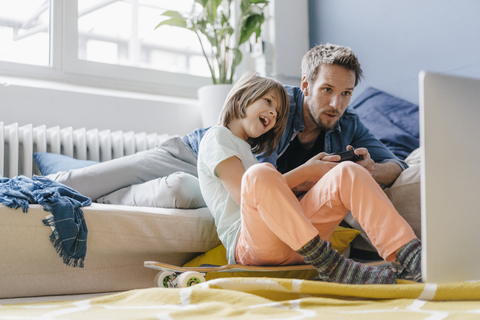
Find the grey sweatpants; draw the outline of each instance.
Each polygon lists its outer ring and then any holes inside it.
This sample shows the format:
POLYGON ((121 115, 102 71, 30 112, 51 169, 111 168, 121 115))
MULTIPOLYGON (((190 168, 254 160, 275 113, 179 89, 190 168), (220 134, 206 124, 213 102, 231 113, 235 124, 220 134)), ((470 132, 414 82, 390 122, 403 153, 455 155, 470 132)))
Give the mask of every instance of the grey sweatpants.
POLYGON ((181 208, 186 209, 202 207, 206 206, 200 191, 197 175, 197 157, 193 150, 178 137, 173 137, 160 144, 156 148, 131 155, 93 165, 88 167, 62 172, 47 176, 51 179, 64 184, 100 203, 171 208, 181 208))

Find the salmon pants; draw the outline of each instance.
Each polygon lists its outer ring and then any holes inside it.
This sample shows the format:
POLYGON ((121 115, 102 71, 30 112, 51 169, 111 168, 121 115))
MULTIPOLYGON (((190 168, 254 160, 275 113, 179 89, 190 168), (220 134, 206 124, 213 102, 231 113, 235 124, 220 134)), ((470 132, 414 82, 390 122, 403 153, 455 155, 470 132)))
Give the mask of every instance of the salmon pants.
POLYGON ((236 262, 245 265, 284 265, 304 263, 303 258, 295 251, 301 248, 317 235, 327 241, 349 210, 365 231, 382 258, 392 262, 396 257, 395 251, 405 245, 416 237, 411 227, 399 214, 383 191, 365 168, 352 162, 346 161, 337 165, 318 181, 312 189, 299 201, 289 187, 282 175, 270 164, 257 164, 249 168, 242 178, 241 203, 241 227, 236 248, 236 262))

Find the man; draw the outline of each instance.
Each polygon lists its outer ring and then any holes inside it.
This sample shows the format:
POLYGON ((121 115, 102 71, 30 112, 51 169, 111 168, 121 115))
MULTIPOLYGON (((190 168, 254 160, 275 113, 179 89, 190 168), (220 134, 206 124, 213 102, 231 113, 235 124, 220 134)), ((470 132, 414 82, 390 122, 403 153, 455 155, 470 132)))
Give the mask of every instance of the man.
MULTIPOLYGON (((368 130, 361 122, 354 110, 348 107, 354 88, 359 82, 363 74, 357 58, 349 48, 329 44, 315 46, 304 57, 302 63, 302 79, 301 88, 286 86, 290 101, 290 114, 285 132, 275 153, 267 158, 260 157, 260 162, 267 161, 275 165, 279 171, 283 173, 294 170, 318 153, 322 152, 333 153, 343 151, 352 146, 356 149, 355 154, 363 156, 363 160, 356 162, 368 170, 379 184, 385 186, 390 186, 404 169, 408 167, 404 161, 400 160, 377 139, 368 130)), ((297 187, 295 191, 307 191, 312 184, 308 183, 297 187)), ((319 160, 319 166, 325 165, 319 160)))
MULTIPOLYGON (((286 86, 290 101, 290 110, 286 130, 276 151, 268 158, 262 155, 257 156, 260 162, 269 161, 283 172, 300 169, 301 165, 322 151, 329 153, 344 151, 350 146, 356 148, 355 153, 364 156, 358 163, 366 168, 380 185, 390 186, 407 165, 391 152, 365 128, 354 111, 347 107, 354 89, 363 75, 357 58, 349 48, 328 44, 316 46, 307 53, 302 62, 302 79, 301 88, 286 86)), ((208 128, 196 130, 188 136, 172 138, 159 145, 154 149, 87 167, 50 175, 49 178, 65 184, 98 202, 103 203, 144 206, 186 208, 195 208, 205 206, 198 184, 196 168, 196 156, 200 142, 208 128)), ((297 193, 308 191, 315 181, 302 183, 293 190, 297 193)), ((316 159, 319 170, 325 170, 333 165, 316 159)))

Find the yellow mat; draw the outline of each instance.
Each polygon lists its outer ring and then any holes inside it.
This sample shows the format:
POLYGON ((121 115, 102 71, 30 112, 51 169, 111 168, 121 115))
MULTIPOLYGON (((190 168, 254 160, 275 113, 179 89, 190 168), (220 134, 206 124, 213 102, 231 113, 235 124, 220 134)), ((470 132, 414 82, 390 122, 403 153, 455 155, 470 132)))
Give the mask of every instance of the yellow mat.
POLYGON ((171 289, 157 288, 138 290, 84 300, 27 304, 7 305, 0 306, 0 319, 184 319, 309 319, 313 318, 324 319, 427 319, 431 320, 450 319, 480 319, 480 282, 474 282, 439 284, 420 284, 404 281, 396 285, 345 285, 303 280, 260 278, 226 278, 212 280, 194 287, 182 289, 171 289))

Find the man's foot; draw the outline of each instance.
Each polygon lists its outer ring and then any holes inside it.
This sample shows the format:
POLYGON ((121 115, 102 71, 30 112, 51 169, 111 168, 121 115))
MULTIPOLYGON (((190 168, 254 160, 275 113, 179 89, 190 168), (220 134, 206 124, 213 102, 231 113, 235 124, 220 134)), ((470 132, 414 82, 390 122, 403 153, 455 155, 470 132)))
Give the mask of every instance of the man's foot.
POLYGON ((304 258, 305 262, 312 264, 318 271, 321 279, 326 281, 349 284, 392 284, 396 283, 396 275, 394 271, 388 268, 369 266, 347 259, 335 250, 331 248, 331 244, 327 241, 323 241, 318 235, 303 247, 297 251, 304 258))
POLYGON ((418 239, 414 239, 408 243, 401 248, 397 255, 397 259, 404 268, 408 269, 413 276, 414 281, 421 281, 421 241, 418 239))

